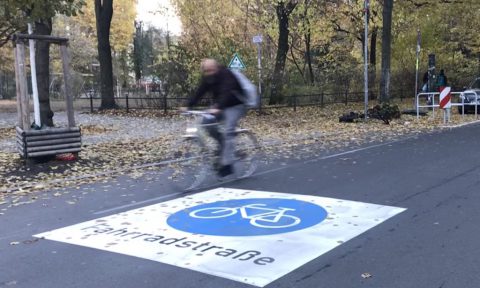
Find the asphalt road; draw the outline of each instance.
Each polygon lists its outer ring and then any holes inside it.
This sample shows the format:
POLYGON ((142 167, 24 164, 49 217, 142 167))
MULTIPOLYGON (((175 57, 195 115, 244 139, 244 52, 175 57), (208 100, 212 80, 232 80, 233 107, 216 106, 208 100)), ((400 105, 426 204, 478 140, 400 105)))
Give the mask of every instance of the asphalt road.
MULTIPOLYGON (((268 191, 336 198, 406 208, 404 212, 398 214, 296 269, 265 287, 324 287, 347 288, 370 287, 395 288, 417 287, 450 288, 480 287, 480 209, 480 151, 477 147, 480 139, 480 125, 470 125, 465 127, 410 138, 390 143, 381 143, 348 151, 330 152, 304 160, 280 160, 262 167, 257 175, 248 179, 218 184, 223 187, 268 191)), ((249 287, 253 286, 219 277, 140 258, 43 239, 37 240, 32 235, 129 210, 181 197, 161 177, 155 178, 151 173, 146 177, 135 179, 123 176, 109 182, 82 186, 63 196, 52 197, 53 192, 47 192, 35 203, 12 208, 0 217, 0 287, 70 288, 75 287, 249 287)))

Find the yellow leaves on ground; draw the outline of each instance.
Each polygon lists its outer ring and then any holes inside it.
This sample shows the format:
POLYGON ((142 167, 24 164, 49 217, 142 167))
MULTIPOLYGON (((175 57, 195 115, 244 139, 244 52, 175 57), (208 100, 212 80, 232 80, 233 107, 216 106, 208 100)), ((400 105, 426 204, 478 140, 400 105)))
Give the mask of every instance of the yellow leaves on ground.
POLYGON ((80 125, 82 135, 92 135, 104 133, 110 131, 114 130, 113 129, 112 127, 106 127, 98 125, 80 125))
POLYGON ((0 128, 0 140, 1 140, 14 137, 15 135, 15 128, 0 128))

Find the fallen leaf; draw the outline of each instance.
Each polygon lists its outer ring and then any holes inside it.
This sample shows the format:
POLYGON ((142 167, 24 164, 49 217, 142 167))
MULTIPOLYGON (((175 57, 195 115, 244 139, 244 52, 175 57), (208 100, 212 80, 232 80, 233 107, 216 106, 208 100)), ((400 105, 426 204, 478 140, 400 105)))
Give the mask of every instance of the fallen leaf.
POLYGON ((373 277, 372 276, 370 273, 366 272, 367 273, 363 273, 362 272, 361 277, 365 279, 373 277))

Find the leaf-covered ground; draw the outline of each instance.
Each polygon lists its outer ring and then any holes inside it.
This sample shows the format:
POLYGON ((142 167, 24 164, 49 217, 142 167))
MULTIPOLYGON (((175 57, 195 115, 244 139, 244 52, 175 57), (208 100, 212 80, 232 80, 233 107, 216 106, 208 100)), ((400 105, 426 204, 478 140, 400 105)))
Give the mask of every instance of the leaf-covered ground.
MULTIPOLYGON (((117 124, 81 123, 83 137, 100 137, 83 145, 83 149, 77 161, 61 161, 55 160, 42 163, 25 163, 16 152, 0 151, 0 213, 10 206, 23 204, 36 200, 36 191, 77 185, 100 180, 130 171, 135 167, 145 164, 157 163, 168 158, 176 140, 178 140, 188 122, 185 116, 175 115, 160 116, 161 114, 143 111, 130 113, 126 118, 122 116, 125 112, 112 112, 105 116, 120 122, 117 124), (143 137, 133 133, 159 126, 159 131, 153 131, 154 137, 143 137), (129 121, 127 125, 121 121, 129 121)), ((395 119, 388 126, 379 120, 371 119, 354 123, 339 123, 339 116, 350 111, 362 112, 364 106, 351 104, 347 106, 341 103, 323 108, 317 107, 299 107, 295 113, 292 108, 267 109, 260 115, 252 111, 240 125, 252 130, 258 137, 266 153, 266 159, 273 157, 285 158, 294 157, 308 157, 309 153, 326 153, 330 150, 336 151, 350 147, 388 141, 415 134, 436 131, 456 125, 475 121, 474 115, 463 116, 454 113, 451 122, 446 127, 443 123, 442 113, 437 111, 435 119, 428 115, 417 120, 416 116, 404 115, 399 119, 395 119)), ((14 142, 15 132, 13 127, 0 127, 0 139, 14 142)), ((401 109, 410 108, 406 103, 400 103, 401 109)), ((136 169, 135 175, 141 175, 141 169, 136 169)))

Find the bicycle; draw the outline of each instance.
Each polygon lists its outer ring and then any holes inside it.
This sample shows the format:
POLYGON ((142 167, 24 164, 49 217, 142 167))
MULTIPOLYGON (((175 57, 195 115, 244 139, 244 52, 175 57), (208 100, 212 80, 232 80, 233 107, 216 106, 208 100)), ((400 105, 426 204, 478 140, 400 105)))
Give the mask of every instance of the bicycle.
POLYGON ((266 208, 264 204, 251 204, 238 207, 212 207, 195 210, 189 213, 190 217, 202 219, 213 219, 229 217, 234 215, 240 212, 241 218, 250 220, 249 223, 253 226, 261 228, 285 228, 294 226, 300 223, 301 219, 295 216, 285 214, 288 211, 295 211, 295 209, 280 207, 278 209, 270 208, 266 208), (286 222, 285 225, 281 223, 286 222))
MULTIPOLYGON (((205 128, 209 125, 221 125, 217 123, 213 124, 202 124, 202 117, 213 117, 209 112, 190 110, 183 113, 183 115, 192 116, 194 120, 192 126, 187 126, 185 133, 178 142, 174 144, 173 154, 171 158, 175 159, 168 164, 172 171, 169 177, 173 182, 175 187, 179 190, 185 191, 189 191, 199 187, 207 177, 210 171, 215 169, 219 164, 219 157, 213 148, 216 144, 216 140, 209 136, 205 128)), ((234 166, 235 176, 239 179, 251 176, 255 171, 257 167, 259 148, 258 142, 254 134, 247 129, 237 128, 235 138, 234 166)))

